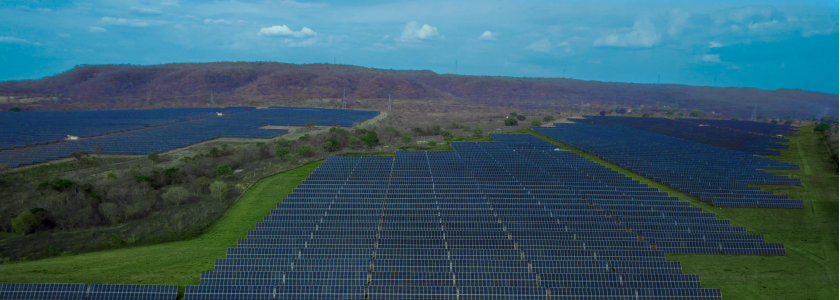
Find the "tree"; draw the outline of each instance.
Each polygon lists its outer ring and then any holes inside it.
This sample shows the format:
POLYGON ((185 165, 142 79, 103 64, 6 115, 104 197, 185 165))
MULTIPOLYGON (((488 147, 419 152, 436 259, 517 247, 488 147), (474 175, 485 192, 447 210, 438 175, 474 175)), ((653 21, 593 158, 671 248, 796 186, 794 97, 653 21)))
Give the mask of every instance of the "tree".
POLYGON ((778 124, 779 122, 779 121, 774 119, 770 121, 772 122, 770 123, 774 124, 778 124))
POLYGON ((704 115, 703 111, 695 109, 691 111, 690 114, 693 117, 699 117, 704 116, 704 115))
POLYGON ((302 157, 309 157, 313 155, 314 153, 314 151, 310 146, 306 145, 301 145, 297 150, 297 154, 302 157))
POLYGON ((298 138, 298 140, 302 141, 306 141, 310 139, 310 135, 308 134, 304 134, 304 135, 298 138))
POLYGON ((12 107, 8 109, 8 111, 15 112, 19 112, 22 110, 18 107, 12 107))
POLYGON ((317 125, 316 124, 315 122, 307 122, 305 125, 306 127, 311 128, 317 125))
POLYGON ((224 182, 220 181, 215 181, 210 184, 209 188, 212 194, 216 195, 219 197, 219 201, 222 201, 228 191, 228 187, 224 182))
POLYGON ((156 153, 152 153, 147 156, 148 159, 154 162, 158 162, 160 158, 158 154, 156 153))
POLYGON ((830 129, 830 125, 828 123, 822 122, 821 123, 817 125, 814 129, 815 132, 824 132, 830 129))
POLYGON ((277 149, 275 153, 277 157, 281 157, 281 158, 285 155, 290 153, 290 151, 289 149, 284 147, 281 147, 277 149))
POLYGON ((531 123, 532 126, 540 126, 543 124, 538 120, 532 120, 531 123))
POLYGON ((185 202, 189 198, 190 194, 188 190, 183 187, 177 186, 171 188, 164 193, 162 195, 163 200, 174 204, 179 205, 185 202))
POLYGON ((410 143, 412 141, 412 137, 408 135, 403 135, 400 140, 401 140, 402 143, 410 143))
POLYGON ((472 129, 472 131, 475 137, 479 137, 483 136, 483 129, 481 127, 477 126, 476 127, 472 129))
POLYGON ((291 146, 294 142, 294 141, 287 140, 284 138, 280 138, 282 139, 277 140, 277 143, 279 147, 287 147, 291 146))
POLYGON ((341 149, 341 144, 334 138, 329 138, 321 145, 324 150, 328 152, 332 152, 337 151, 341 149))
POLYGON ((233 171, 227 164, 223 164, 218 166, 217 167, 215 170, 216 175, 217 173, 217 176, 224 176, 229 175, 233 173, 233 171))
POLYGON ((504 121, 504 125, 507 126, 514 126, 518 125, 517 119, 508 117, 504 121))
POLYGON ((28 210, 25 210, 16 217, 11 220, 12 226, 15 233, 19 234, 24 235, 31 232, 38 224, 38 220, 32 212, 28 210))
POLYGON ((374 131, 367 131, 364 137, 361 138, 365 145, 369 147, 373 147, 379 144, 380 141, 376 132, 374 131))
POLYGON ((649 113, 645 113, 641 116, 644 117, 649 117, 652 115, 649 113))

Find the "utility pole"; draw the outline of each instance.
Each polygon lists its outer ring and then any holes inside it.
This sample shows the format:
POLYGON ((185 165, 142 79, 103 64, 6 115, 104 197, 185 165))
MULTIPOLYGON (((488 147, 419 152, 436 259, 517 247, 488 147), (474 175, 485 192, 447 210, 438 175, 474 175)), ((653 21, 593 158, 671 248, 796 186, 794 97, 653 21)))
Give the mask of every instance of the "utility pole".
POLYGON ((388 95, 389 104, 388 107, 388 111, 391 111, 392 107, 391 97, 390 96, 390 92, 388 95))

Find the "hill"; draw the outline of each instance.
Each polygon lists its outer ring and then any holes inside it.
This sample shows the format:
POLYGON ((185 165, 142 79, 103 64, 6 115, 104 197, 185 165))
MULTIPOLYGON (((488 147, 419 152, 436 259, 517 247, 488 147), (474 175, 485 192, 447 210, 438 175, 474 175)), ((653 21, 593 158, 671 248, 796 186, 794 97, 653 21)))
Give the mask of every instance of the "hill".
POLYGON ((349 107, 386 109, 388 95, 402 104, 434 103, 451 106, 467 106, 482 105, 487 107, 510 108, 520 111, 537 110, 578 111, 583 100, 584 109, 590 112, 611 108, 615 95, 619 106, 639 111, 684 110, 699 109, 713 116, 749 118, 755 104, 759 116, 774 118, 803 118, 827 115, 838 117, 838 95, 807 91, 797 89, 763 90, 751 88, 711 87, 665 84, 643 84, 591 81, 560 78, 529 78, 440 74, 425 70, 388 70, 345 65, 319 64, 293 64, 270 62, 222 62, 218 63, 185 63, 143 66, 137 65, 81 65, 60 74, 42 79, 0 82, 0 108, 7 109, 14 106, 35 110, 148 108, 159 107, 205 107, 212 101, 226 105, 296 105, 336 107, 345 93, 349 107), (312 103, 311 99, 328 99, 319 103, 312 103))

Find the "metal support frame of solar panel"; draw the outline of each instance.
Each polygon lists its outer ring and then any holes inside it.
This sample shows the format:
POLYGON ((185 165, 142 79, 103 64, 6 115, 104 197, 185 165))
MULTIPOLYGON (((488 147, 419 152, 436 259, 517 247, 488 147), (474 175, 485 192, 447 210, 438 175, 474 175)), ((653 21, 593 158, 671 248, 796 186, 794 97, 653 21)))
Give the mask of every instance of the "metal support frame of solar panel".
POLYGON ((534 130, 551 138, 570 145, 635 172, 710 202, 716 206, 793 208, 803 208, 802 201, 788 199, 784 196, 776 196, 755 187, 750 187, 749 184, 771 184, 794 185, 800 184, 799 180, 766 172, 762 169, 798 169, 798 166, 754 156, 736 151, 719 148, 629 127, 576 124, 565 124, 555 128, 533 128, 534 130))
MULTIPOLYGON (((614 298, 619 295, 658 295, 664 298, 682 295, 686 298, 720 299, 719 290, 673 287, 699 287, 694 276, 637 276, 632 274, 679 274, 678 263, 663 261, 660 251, 651 251, 649 247, 639 251, 601 250, 611 248, 609 235, 628 242, 638 240, 638 230, 609 224, 568 223, 562 227, 554 226, 552 222, 532 222, 535 212, 558 212, 569 203, 575 207, 587 207, 598 212, 593 202, 633 210, 632 204, 623 205, 616 199, 596 199, 596 193, 585 199, 542 198, 548 194, 530 198, 526 195, 538 195, 539 187, 555 186, 557 182, 541 180, 527 176, 523 179, 503 171, 483 173, 490 165, 470 165, 460 159, 466 155, 459 152, 425 152, 428 171, 423 171, 422 154, 398 152, 389 180, 388 197, 383 199, 382 226, 376 228, 375 256, 371 260, 370 284, 367 290, 369 299, 392 298, 397 295, 440 299, 460 295, 460 299, 478 298, 483 299, 503 293, 543 298, 547 295, 586 295, 593 297, 614 298), (507 195, 513 197, 512 190, 519 189, 518 204, 530 203, 514 211, 508 202, 486 195, 499 185, 508 185, 507 195), (481 284, 526 284, 541 280, 543 286, 509 287, 495 290, 481 284), (602 281, 580 281, 594 274, 611 274, 616 276, 599 275, 602 281), (615 288, 610 285, 643 286, 648 288, 615 288), (537 277, 533 270, 543 270, 545 276, 537 277), (453 191, 466 186, 467 191, 458 194, 453 191), (590 241, 588 250, 582 250, 584 241, 590 241), (582 276, 555 276, 569 272, 582 276), (535 204, 543 209, 527 209, 535 204), (669 278, 673 281, 648 281, 669 278), (581 249, 563 249, 578 245, 581 249), (437 212, 438 224, 433 223, 437 212), (430 283, 437 286, 422 287, 430 283)), ((636 228, 662 230, 661 240, 666 241, 675 236, 683 240, 725 238, 735 239, 744 229, 721 230, 727 226, 677 226, 658 224, 654 226, 640 225, 636 228), (694 229, 686 237, 679 234, 694 229)), ((297 222, 283 223, 286 227, 260 225, 249 233, 249 238, 258 236, 262 239, 276 235, 307 236, 297 222)), ((341 229, 320 231, 344 237, 369 236, 364 226, 358 227, 356 223, 346 223, 352 225, 350 230, 341 229)), ((260 259, 226 259, 218 261, 217 266, 228 270, 239 265, 251 267, 260 265, 260 259)), ((310 180, 327 185, 344 182, 338 175, 312 175, 298 192, 311 193, 307 186, 310 180)), ((278 215, 307 207, 306 197, 295 197, 288 212, 282 206, 291 203, 288 199, 272 213, 278 215)), ((630 199, 634 203, 650 203, 645 208, 677 210, 684 205, 664 205, 667 199, 647 201, 630 199)), ((637 190, 642 186, 624 181, 622 187, 637 190)), ((269 265, 283 264, 284 259, 269 258, 269 265)), ((528 174, 506 165, 520 176, 528 174)), ((323 210, 323 200, 313 206, 323 210)), ((577 192, 593 190, 584 184, 585 189, 577 192)), ((539 168, 533 164, 526 168, 539 168)), ((605 174, 599 169, 596 175, 605 174)), ((362 203, 365 208, 375 208, 362 203)))
POLYGON ((84 300, 111 300, 115 299, 120 300, 173 300, 177 298, 177 286, 173 285, 128 285, 106 284, 94 284, 90 285, 84 284, 7 284, 0 284, 0 299, 56 299, 69 300, 73 299, 84 300))
POLYGON ((789 142, 789 140, 774 137, 760 136, 753 134, 710 126, 706 124, 661 118, 643 118, 596 116, 588 116, 584 119, 574 119, 576 123, 595 125, 618 125, 631 127, 691 141, 731 150, 736 150, 751 154, 779 155, 779 151, 765 149, 767 148, 788 149, 788 145, 777 144, 777 142, 789 142))
MULTIPOLYGON (((353 124, 376 116, 380 112, 326 109, 273 108, 269 109, 239 108, 233 107, 221 109, 181 109, 155 110, 155 112, 141 111, 139 120, 133 120, 130 115, 123 115, 126 111, 82 111, 73 114, 91 114, 97 116, 111 112, 118 116, 107 120, 116 119, 122 122, 150 123, 158 127, 146 128, 141 124, 130 128, 135 130, 128 132, 108 131, 96 135, 109 134, 75 141, 63 142, 64 136, 68 133, 63 133, 51 140, 49 145, 25 145, 30 147, 0 151, 0 163, 13 167, 67 157, 75 151, 85 151, 93 153, 99 145, 103 154, 146 155, 152 153, 160 153, 218 138, 273 138, 288 132, 288 130, 267 130, 258 128, 268 125, 304 126, 310 121, 322 126, 338 126, 349 127, 353 124), (147 120, 156 114, 163 114, 163 120, 147 120), (216 111, 223 112, 223 116, 215 116, 216 111)), ((31 125, 32 117, 22 124, 31 125)), ((115 127, 106 121, 103 126, 115 127)))

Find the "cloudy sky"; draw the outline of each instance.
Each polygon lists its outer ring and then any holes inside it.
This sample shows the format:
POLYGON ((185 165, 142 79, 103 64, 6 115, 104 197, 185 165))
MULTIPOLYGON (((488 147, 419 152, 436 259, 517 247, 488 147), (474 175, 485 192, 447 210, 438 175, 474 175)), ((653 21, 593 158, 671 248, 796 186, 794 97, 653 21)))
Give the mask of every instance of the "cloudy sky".
POLYGON ((309 2, 288 0, 194 1, 183 0, 33 1, 0 0, 0 80, 31 79, 60 73, 78 64, 155 64, 177 62, 244 61, 273 61, 293 63, 334 63, 393 69, 427 69, 439 73, 541 77, 566 77, 589 80, 652 83, 756 87, 764 89, 795 88, 838 94, 838 1, 612 1, 489 1, 333 1, 309 2))

